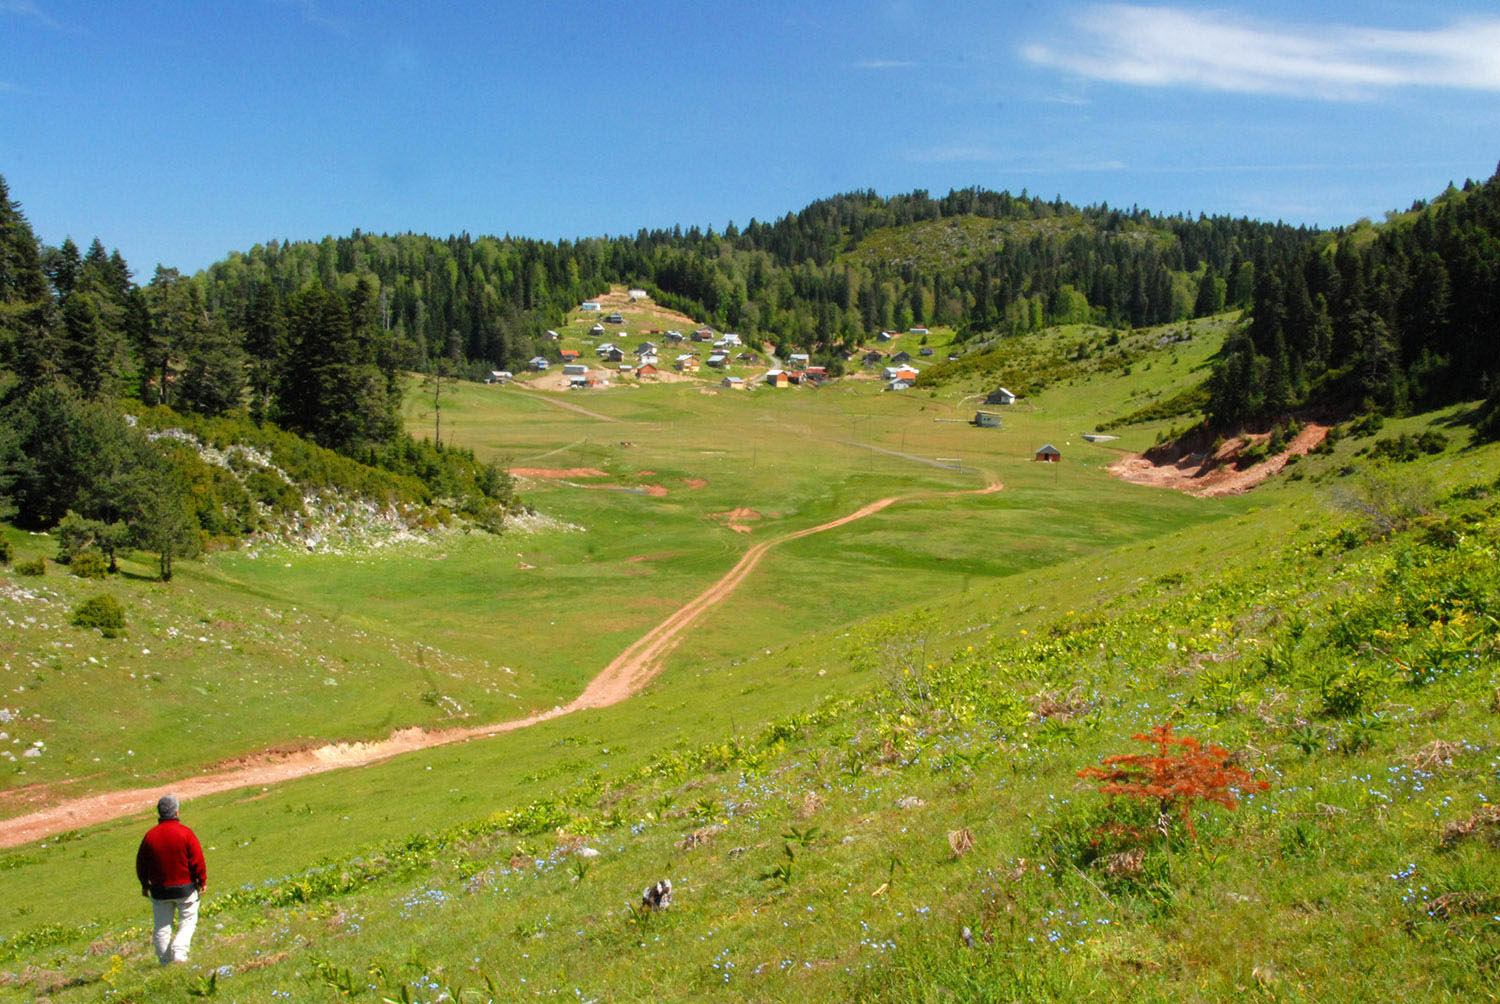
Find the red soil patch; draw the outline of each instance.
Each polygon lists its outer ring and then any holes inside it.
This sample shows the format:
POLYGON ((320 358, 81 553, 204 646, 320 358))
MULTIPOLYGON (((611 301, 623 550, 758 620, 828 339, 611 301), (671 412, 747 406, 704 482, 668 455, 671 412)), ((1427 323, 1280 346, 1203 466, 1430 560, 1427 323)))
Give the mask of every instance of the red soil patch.
POLYGON ((659 484, 646 484, 639 487, 649 496, 659 497, 667 496, 669 493, 667 488, 659 484))
POLYGON ((607 476, 606 472, 592 468, 575 468, 561 469, 539 468, 512 468, 507 472, 514 476, 554 479, 592 477, 603 477, 607 476))
POLYGON ((662 552, 651 554, 633 556, 625 559, 626 563, 633 563, 666 560, 677 556, 671 552, 662 552))
POLYGON ((693 477, 682 479, 685 485, 690 489, 700 489, 706 487, 708 483, 705 479, 693 477))
POLYGON ((1329 429, 1328 425, 1309 421, 1293 439, 1286 450, 1248 468, 1240 469, 1235 466, 1235 460, 1244 448, 1267 441, 1270 433, 1248 434, 1227 440, 1219 449, 1211 453, 1202 438, 1179 441, 1154 448, 1145 454, 1128 456, 1110 465, 1108 470, 1117 477, 1133 483, 1177 490, 1201 497, 1218 497, 1241 494, 1283 470, 1292 456, 1303 456, 1323 441, 1329 429))
POLYGON ((635 476, 639 478, 652 477, 656 475, 655 470, 642 470, 636 472, 635 476))

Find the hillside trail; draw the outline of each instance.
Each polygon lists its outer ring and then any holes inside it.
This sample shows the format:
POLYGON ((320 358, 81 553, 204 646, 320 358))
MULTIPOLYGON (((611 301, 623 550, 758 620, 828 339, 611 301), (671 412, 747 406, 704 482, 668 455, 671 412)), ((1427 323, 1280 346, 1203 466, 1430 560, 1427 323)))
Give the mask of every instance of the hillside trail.
MULTIPOLYGON (((878 499, 849 514, 821 524, 788 533, 752 545, 727 573, 615 657, 572 701, 525 717, 487 725, 430 731, 417 727, 398 730, 384 740, 335 744, 287 753, 259 753, 219 765, 222 769, 148 787, 118 790, 64 801, 32 813, 0 821, 0 849, 13 847, 76 829, 140 813, 169 791, 184 800, 236 789, 270 785, 348 767, 362 766, 412 752, 513 731, 589 709, 601 709, 622 702, 642 690, 661 671, 663 659, 678 644, 684 631, 715 605, 728 598, 773 547, 861 520, 896 503, 925 497, 992 494, 1004 488, 995 475, 986 472, 987 484, 979 489, 920 493, 878 499)), ((33 797, 47 798, 46 789, 32 791, 33 797)))

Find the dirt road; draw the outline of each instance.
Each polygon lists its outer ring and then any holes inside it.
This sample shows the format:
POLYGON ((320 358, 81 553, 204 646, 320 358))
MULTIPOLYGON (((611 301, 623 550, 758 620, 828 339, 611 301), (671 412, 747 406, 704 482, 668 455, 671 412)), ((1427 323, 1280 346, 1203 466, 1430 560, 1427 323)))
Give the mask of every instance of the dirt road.
MULTIPOLYGON (((150 787, 110 792, 63 802, 33 813, 0 821, 0 848, 12 847, 75 829, 142 812, 164 793, 173 792, 185 800, 244 787, 264 786, 341 768, 368 764, 410 752, 512 731, 583 710, 609 707, 639 692, 659 673, 663 659, 679 641, 683 632, 711 608, 731 595, 772 547, 864 519, 900 500, 891 496, 870 503, 846 516, 754 544, 725 575, 614 658, 573 701, 527 717, 483 726, 434 731, 412 728, 397 731, 383 741, 338 744, 286 754, 257 754, 224 769, 150 787)), ((992 476, 986 486, 968 494, 990 494, 1002 488, 992 476)))

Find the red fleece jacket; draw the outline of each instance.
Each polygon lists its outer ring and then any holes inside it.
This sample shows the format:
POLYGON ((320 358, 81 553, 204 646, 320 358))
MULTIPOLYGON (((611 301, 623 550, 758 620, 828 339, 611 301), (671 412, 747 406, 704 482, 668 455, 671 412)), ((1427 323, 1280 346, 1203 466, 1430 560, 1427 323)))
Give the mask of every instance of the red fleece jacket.
POLYGON ((142 887, 159 890, 169 887, 191 885, 202 891, 206 885, 206 863, 201 846, 193 831, 175 819, 162 821, 147 832, 138 850, 136 869, 142 887))

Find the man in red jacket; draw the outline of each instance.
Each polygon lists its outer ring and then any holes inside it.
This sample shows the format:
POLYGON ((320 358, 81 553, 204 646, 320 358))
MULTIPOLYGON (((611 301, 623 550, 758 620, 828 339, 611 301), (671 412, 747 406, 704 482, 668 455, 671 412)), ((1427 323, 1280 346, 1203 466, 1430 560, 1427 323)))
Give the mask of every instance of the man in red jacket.
POLYGON ((154 921, 154 946, 160 965, 188 961, 191 941, 196 926, 199 898, 206 886, 206 864, 200 843, 193 832, 178 821, 179 802, 175 795, 166 794, 157 803, 159 821, 143 838, 137 854, 136 869, 143 895, 152 898, 154 921), (173 928, 174 916, 178 924, 174 937, 173 928))

